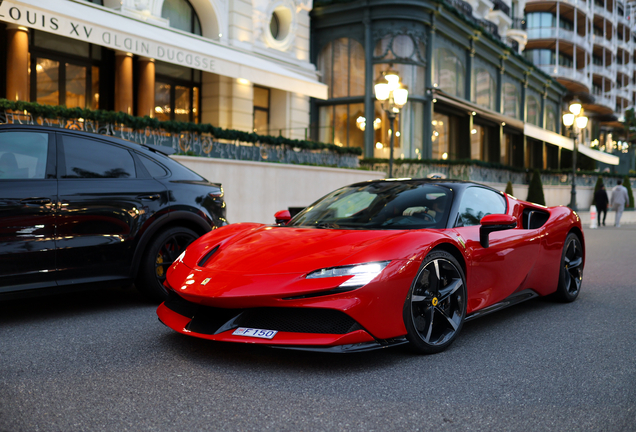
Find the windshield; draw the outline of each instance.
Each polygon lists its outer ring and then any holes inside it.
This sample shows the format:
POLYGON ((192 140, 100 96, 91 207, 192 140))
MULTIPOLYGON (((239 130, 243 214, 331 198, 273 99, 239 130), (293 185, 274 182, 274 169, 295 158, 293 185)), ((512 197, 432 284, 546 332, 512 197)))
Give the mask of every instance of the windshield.
POLYGON ((393 182, 389 181, 344 187, 335 191, 303 210, 290 221, 286 226, 346 229, 404 229, 445 228, 451 202, 451 191, 441 186, 411 182, 393 182))

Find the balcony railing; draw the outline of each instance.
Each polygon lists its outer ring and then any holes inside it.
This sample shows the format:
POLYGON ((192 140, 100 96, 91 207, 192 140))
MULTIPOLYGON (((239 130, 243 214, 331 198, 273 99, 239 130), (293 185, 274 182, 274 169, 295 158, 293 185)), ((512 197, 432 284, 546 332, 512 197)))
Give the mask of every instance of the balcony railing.
MULTIPOLYGON (((592 0, 588 1, 584 0, 561 0, 561 2, 569 4, 574 6, 582 10, 590 10, 592 0)), ((526 5, 533 3, 543 3, 546 1, 544 0, 527 0, 526 5)))
POLYGON ((572 31, 556 27, 544 27, 542 28, 533 28, 527 29, 528 38, 529 40, 538 39, 559 39, 571 41, 588 51, 592 50, 591 43, 586 38, 586 37, 572 31))
POLYGON ((472 21, 473 19, 473 11, 472 6, 468 3, 462 0, 444 0, 460 12, 467 18, 472 21))
POLYGON ((615 78, 615 72, 614 74, 610 66, 605 66, 593 64, 590 67, 592 73, 598 75, 600 75, 604 77, 613 81, 615 78))
POLYGON ((613 14, 603 7, 601 7, 595 4, 593 9, 595 15, 599 15, 611 21, 613 21, 613 14))
POLYGON ((615 106, 615 96, 611 92, 607 92, 603 94, 600 90, 598 91, 594 90, 593 93, 595 100, 596 105, 602 105, 609 108, 613 109, 615 106))
MULTIPOLYGON (((589 2, 585 0, 560 0, 563 2, 574 6, 582 10, 588 10, 589 12, 590 8, 591 0, 589 2)), ((530 3, 530 1, 527 2, 530 3)))
POLYGON ((499 33, 497 24, 487 20, 477 20, 477 23, 483 27, 487 31, 499 39, 501 39, 499 33))
POLYGON ((513 50, 515 52, 519 53, 519 42, 511 38, 507 38, 506 42, 513 50))
POLYGON ((521 18, 513 18, 511 28, 517 30, 526 30, 527 24, 525 19, 521 18))
POLYGON ((591 77, 589 77, 587 71, 580 71, 569 67, 558 65, 534 65, 540 69, 547 74, 556 77, 562 78, 566 78, 580 83, 587 87, 588 89, 592 87, 591 82, 591 77))
POLYGON ((592 41, 594 45, 598 45, 606 48, 612 50, 613 48, 612 42, 601 35, 592 35, 592 41))
POLYGON ((628 65, 618 64, 616 66, 616 71, 625 75, 631 76, 630 69, 628 65))
POLYGON ((629 41, 625 41, 621 39, 617 38, 616 43, 618 48, 620 48, 626 51, 630 51, 630 45, 631 45, 629 41))
POLYGON ((506 14, 508 16, 510 16, 510 7, 501 0, 493 0, 493 6, 494 4, 493 10, 499 10, 506 14))

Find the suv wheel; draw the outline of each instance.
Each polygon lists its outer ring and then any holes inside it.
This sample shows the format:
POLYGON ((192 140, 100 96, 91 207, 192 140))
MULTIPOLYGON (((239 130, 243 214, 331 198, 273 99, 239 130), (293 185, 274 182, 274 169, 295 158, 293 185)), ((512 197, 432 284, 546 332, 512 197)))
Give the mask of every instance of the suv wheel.
POLYGON ((166 273, 169 267, 173 262, 186 248, 191 243, 200 236, 197 233, 185 227, 173 227, 159 233, 154 237, 147 248, 141 261, 141 266, 136 283, 138 289, 150 299, 159 302, 164 301, 167 297, 167 292, 163 285, 166 278, 166 273))

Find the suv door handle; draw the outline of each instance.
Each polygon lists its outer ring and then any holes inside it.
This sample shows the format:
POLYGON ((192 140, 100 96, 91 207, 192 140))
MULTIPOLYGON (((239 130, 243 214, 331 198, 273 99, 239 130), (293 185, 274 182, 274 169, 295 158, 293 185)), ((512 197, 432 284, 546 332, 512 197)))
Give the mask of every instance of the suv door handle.
POLYGON ((146 200, 152 200, 152 201, 160 199, 160 194, 150 194, 148 195, 141 195, 137 196, 137 199, 146 200))
POLYGON ((51 199, 47 198, 42 198, 36 197, 38 198, 31 198, 21 199, 20 202, 26 204, 33 204, 42 205, 49 204, 51 203, 51 199))

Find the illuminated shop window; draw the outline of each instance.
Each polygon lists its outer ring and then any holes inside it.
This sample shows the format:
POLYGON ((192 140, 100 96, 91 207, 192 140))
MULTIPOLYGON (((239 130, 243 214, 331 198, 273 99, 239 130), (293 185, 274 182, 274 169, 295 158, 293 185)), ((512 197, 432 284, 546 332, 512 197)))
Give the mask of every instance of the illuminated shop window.
POLYGON ((178 121, 199 123, 200 119, 200 101, 201 73, 200 71, 179 66, 157 61, 156 63, 155 90, 155 102, 154 117, 161 121, 167 121, 171 120, 178 121))
POLYGON ((503 86, 504 110, 504 114, 511 117, 518 118, 519 116, 519 112, 520 96, 519 89, 514 84, 510 83, 504 83, 503 86))
POLYGON ((363 100, 365 75, 365 57, 363 45, 355 40, 347 38, 341 38, 329 42, 322 50, 318 58, 318 68, 321 74, 321 81, 329 86, 329 100, 319 108, 319 117, 318 140, 324 142, 333 143, 340 146, 363 147, 366 122, 362 123, 357 119, 365 117, 363 100), (337 99, 351 97, 357 100, 342 102, 337 99))
POLYGON ((465 98, 465 68, 461 58, 452 50, 447 48, 436 48, 434 57, 433 78, 433 85, 447 93, 456 97, 465 98))
POLYGON ((270 134, 269 127, 270 97, 270 90, 262 87, 254 86, 253 109, 253 132, 260 134, 270 134))
POLYGON ((96 109, 100 108, 99 100, 100 82, 101 47, 75 40, 37 31, 33 31, 30 38, 29 59, 29 88, 30 100, 45 105, 64 105, 70 108, 74 107, 96 109))

